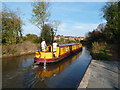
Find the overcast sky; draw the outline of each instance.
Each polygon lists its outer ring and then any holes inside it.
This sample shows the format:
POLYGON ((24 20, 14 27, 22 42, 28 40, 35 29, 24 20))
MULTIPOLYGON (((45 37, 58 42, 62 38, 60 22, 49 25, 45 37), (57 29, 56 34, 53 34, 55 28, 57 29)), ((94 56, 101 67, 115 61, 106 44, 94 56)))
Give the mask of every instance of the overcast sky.
MULTIPOLYGON (((101 9, 105 4, 105 2, 50 2, 50 9, 51 15, 50 20, 59 20, 61 23, 58 29, 57 35, 72 36, 85 36, 86 33, 90 31, 91 31, 96 28, 98 24, 106 22, 105 21, 100 14, 102 14, 101 9)), ((25 35, 29 33, 39 35, 40 31, 37 27, 30 22, 31 16, 32 16, 32 12, 33 6, 32 8, 31 2, 5 2, 6 6, 11 9, 14 10, 16 10, 18 8, 20 10, 22 19, 25 25, 21 28, 23 28, 23 35, 25 35)))

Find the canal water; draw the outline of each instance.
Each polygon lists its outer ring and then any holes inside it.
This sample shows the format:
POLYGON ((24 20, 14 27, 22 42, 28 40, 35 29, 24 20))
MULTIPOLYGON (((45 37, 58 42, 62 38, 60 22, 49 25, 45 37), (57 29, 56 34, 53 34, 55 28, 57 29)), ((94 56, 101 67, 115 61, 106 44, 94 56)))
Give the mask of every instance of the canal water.
POLYGON ((34 59, 33 61, 34 55, 29 55, 14 57, 9 58, 5 59, 2 60, 2 88, 77 88, 91 60, 91 57, 89 51, 85 48, 83 48, 82 52, 80 52, 75 55, 69 57, 65 59, 60 62, 51 64, 47 64, 46 69, 43 68, 43 65, 34 65, 34 59))

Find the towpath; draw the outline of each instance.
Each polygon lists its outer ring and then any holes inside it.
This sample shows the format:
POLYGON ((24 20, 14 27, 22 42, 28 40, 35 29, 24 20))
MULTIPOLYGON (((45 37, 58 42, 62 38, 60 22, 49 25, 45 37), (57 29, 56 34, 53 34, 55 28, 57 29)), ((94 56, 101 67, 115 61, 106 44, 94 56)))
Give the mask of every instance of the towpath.
POLYGON ((116 61, 110 61, 96 60, 92 60, 91 63, 88 68, 80 84, 79 84, 78 88, 107 88, 120 89, 120 79, 119 81, 120 77, 120 62, 116 61))

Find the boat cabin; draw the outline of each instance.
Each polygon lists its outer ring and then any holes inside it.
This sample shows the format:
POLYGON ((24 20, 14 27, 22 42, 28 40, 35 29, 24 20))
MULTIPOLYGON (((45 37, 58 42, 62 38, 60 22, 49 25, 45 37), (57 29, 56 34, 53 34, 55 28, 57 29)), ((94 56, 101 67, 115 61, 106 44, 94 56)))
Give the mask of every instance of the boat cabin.
POLYGON ((42 51, 38 50, 36 52, 36 58, 46 59, 50 59, 57 58, 68 53, 72 53, 72 52, 77 50, 81 48, 82 46, 82 44, 76 43, 74 44, 66 44, 60 45, 56 47, 56 51, 54 52, 52 51, 53 49, 51 45, 49 46, 47 46, 46 51, 42 51))

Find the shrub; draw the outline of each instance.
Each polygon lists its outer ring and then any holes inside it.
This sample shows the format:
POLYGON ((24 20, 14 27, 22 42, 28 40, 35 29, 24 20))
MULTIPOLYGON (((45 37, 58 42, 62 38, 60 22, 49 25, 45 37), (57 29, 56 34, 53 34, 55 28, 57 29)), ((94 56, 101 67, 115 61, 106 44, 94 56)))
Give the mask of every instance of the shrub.
POLYGON ((17 52, 17 49, 13 48, 12 50, 11 48, 11 53, 14 54, 17 52))
POLYGON ((92 44, 92 48, 93 58, 96 59, 100 60, 101 59, 106 59, 104 60, 108 59, 108 55, 106 51, 106 50, 108 47, 109 46, 105 43, 101 43, 95 42, 93 43, 92 44))

